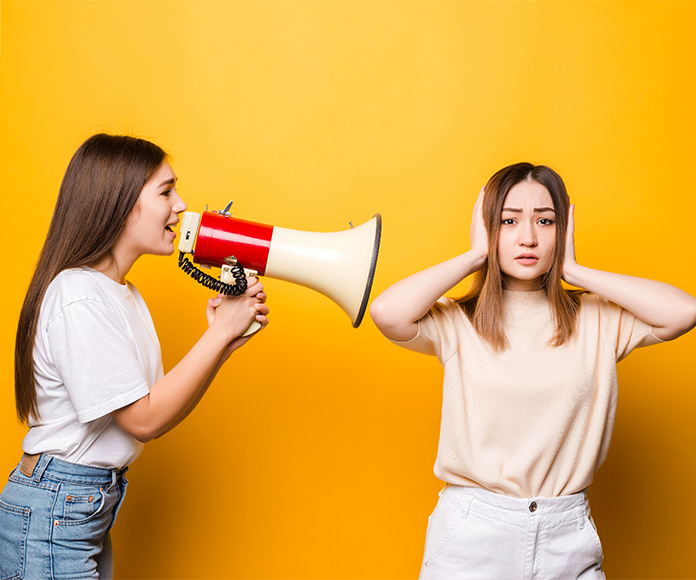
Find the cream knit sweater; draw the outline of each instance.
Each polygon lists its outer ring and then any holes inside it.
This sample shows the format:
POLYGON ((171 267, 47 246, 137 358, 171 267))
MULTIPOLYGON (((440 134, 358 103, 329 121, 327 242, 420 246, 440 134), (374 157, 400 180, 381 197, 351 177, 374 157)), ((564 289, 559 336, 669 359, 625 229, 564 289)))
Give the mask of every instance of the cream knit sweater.
POLYGON ((455 485, 480 487, 505 495, 524 498, 569 495, 587 488, 596 470, 606 457, 615 417, 617 394, 616 362, 628 355, 634 348, 660 342, 653 334, 650 327, 622 308, 592 294, 583 294, 575 332, 570 342, 560 347, 548 346, 555 328, 544 292, 505 292, 504 296, 506 333, 510 347, 497 354, 479 337, 462 309, 447 298, 441 298, 419 322, 419 333, 414 339, 396 344, 418 351, 427 350, 432 343, 445 370, 441 430, 435 473, 442 480, 455 485))

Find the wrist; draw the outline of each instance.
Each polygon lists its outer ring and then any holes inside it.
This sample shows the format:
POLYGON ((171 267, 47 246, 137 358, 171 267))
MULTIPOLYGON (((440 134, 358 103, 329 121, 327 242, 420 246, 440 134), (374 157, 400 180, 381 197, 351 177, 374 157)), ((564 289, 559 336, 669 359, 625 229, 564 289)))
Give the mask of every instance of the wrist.
POLYGON ((563 279, 570 285, 578 287, 582 287, 581 276, 582 268, 577 262, 573 261, 569 261, 564 264, 563 271, 563 279))
POLYGON ((462 256, 466 258, 468 267, 467 270, 469 270, 464 277, 478 270, 483 267, 487 260, 488 254, 487 247, 484 251, 476 248, 472 248, 462 256))
POLYGON ((205 331, 204 336, 207 342, 209 340, 210 347, 216 352, 221 353, 225 351, 231 342, 240 336, 230 331, 230 328, 220 324, 213 324, 205 331))

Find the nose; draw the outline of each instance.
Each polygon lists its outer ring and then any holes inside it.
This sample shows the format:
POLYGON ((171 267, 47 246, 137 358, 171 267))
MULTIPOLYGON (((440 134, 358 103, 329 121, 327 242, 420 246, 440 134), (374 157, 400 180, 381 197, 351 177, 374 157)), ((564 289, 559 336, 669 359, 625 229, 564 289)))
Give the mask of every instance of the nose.
POLYGON ((177 214, 181 213, 187 209, 187 205, 181 197, 176 192, 176 199, 175 199, 172 207, 172 211, 177 214))
POLYGON ((532 223, 524 222, 521 226, 519 230, 519 245, 527 247, 536 247, 538 243, 537 239, 536 232, 532 223))

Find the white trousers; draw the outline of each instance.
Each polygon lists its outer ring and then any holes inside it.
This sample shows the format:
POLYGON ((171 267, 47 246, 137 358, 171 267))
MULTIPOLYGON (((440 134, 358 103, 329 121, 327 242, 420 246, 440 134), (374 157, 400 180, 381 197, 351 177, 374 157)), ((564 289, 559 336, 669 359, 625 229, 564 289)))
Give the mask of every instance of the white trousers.
POLYGON ((601 566, 603 559, 601 544, 591 517, 587 498, 584 492, 565 497, 524 499, 512 498, 480 489, 448 485, 440 494, 438 504, 429 519, 423 563, 420 576, 421 580, 596 580, 605 578, 601 566))

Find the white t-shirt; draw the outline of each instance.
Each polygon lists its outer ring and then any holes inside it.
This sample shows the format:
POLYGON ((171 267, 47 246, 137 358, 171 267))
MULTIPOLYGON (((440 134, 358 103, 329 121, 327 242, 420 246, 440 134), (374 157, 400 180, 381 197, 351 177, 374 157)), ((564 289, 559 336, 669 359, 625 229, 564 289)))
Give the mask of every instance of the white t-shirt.
POLYGON ((136 288, 129 283, 122 285, 89 267, 62 271, 49 285, 40 310, 33 356, 39 418, 29 417, 29 430, 23 442, 23 452, 30 454, 46 453, 69 462, 112 469, 126 467, 141 453, 143 445, 119 427, 110 416, 110 412, 128 405, 148 394, 150 387, 163 376, 160 346, 149 311, 136 288))
POLYGON ((432 345, 445 369, 441 429, 435 472, 438 478, 456 485, 480 487, 505 495, 524 498, 569 495, 587 488, 596 470, 606 457, 614 423, 617 399, 616 363, 636 348, 660 342, 649 326, 624 309, 593 294, 582 294, 575 332, 567 343, 559 347, 548 345, 555 332, 554 320, 544 292, 505 292, 504 297, 504 327, 510 348, 498 353, 481 339, 461 307, 445 297, 439 300, 419 322, 419 333, 414 339, 396 344, 423 352, 430 352, 432 345))

